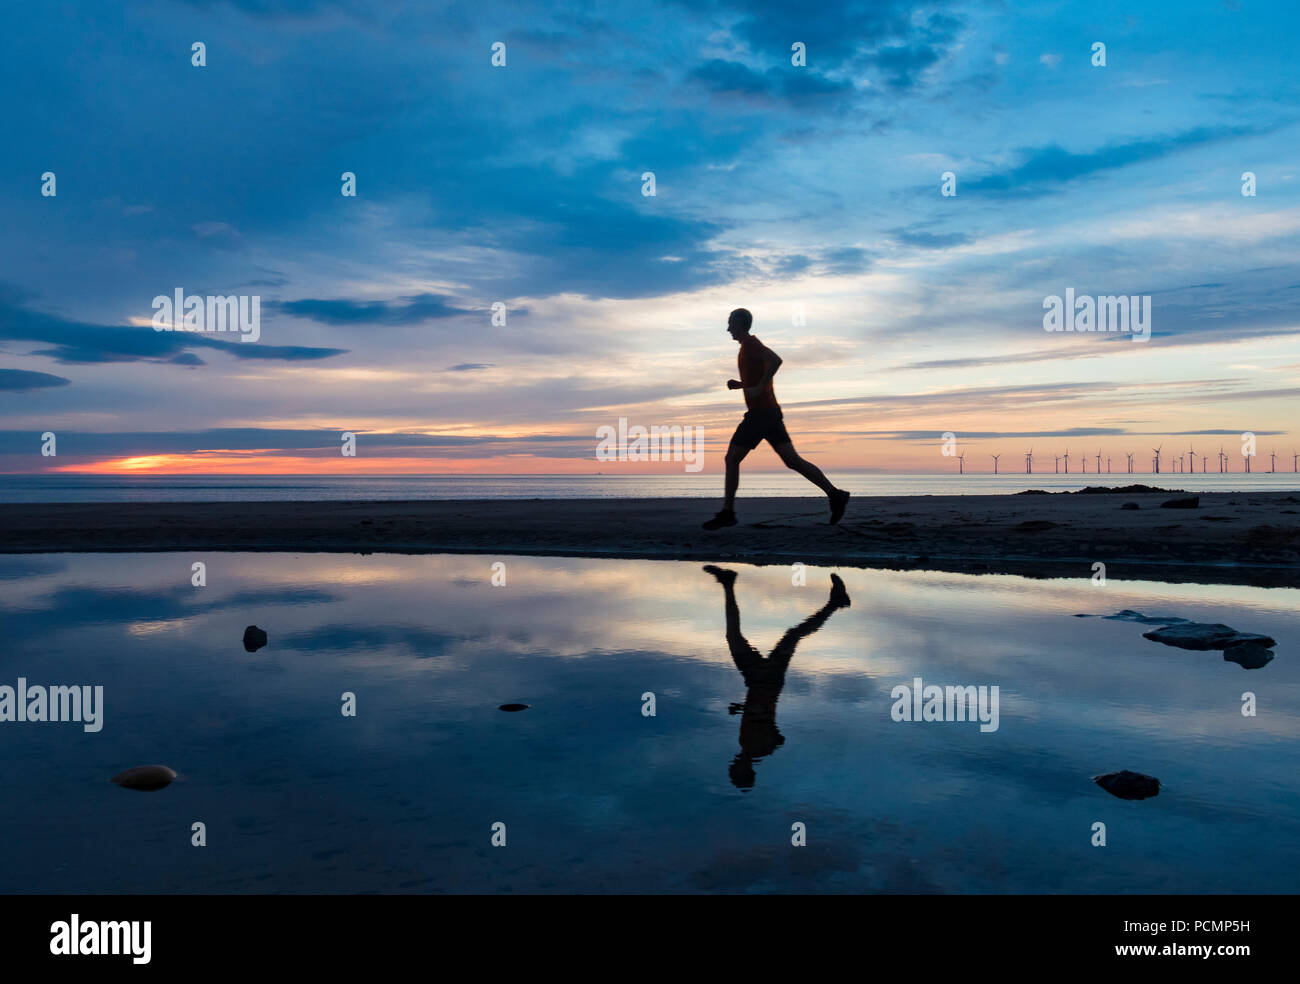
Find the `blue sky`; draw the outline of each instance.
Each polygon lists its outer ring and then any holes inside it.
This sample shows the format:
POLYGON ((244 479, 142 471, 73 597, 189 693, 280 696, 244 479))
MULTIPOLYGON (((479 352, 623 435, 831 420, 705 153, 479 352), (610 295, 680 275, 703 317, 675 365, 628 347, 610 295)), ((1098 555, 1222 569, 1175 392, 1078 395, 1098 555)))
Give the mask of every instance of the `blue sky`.
POLYGON ((939 470, 938 434, 972 435, 973 450, 1018 451, 1022 434, 1077 435, 1116 453, 1149 446, 1148 435, 1257 433, 1290 459, 1300 375, 1295 332, 1300 296, 1300 92, 1292 52, 1300 18, 1293 3, 954 3, 461 5, 196 2, 29 5, 9 11, 0 65, 10 137, 0 150, 0 471, 121 466, 121 458, 207 453, 211 468, 274 471, 336 467, 339 431, 369 433, 370 470, 594 470, 595 428, 617 421, 699 424, 721 449, 741 410, 722 384, 734 371, 734 345, 722 330, 731 307, 752 308, 756 333, 787 360, 776 385, 798 446, 838 466, 939 470), (259 343, 151 331, 151 301, 179 286, 191 294, 259 294, 264 319, 259 343), (1072 285, 1079 293, 1151 295, 1153 341, 1044 333, 1041 300, 1072 285), (61 435, 58 463, 36 454, 44 430, 61 435), (357 174, 357 197, 340 196, 341 172, 357 174), (957 196, 940 195, 942 172, 957 174, 957 196), (57 174, 57 197, 40 195, 43 172, 57 174), (1257 196, 1241 196, 1242 172, 1256 174, 1257 196), (206 67, 191 65, 192 42, 206 44, 206 67), (806 44, 807 66, 791 65, 792 43, 806 44), (506 44, 506 67, 490 64, 495 41, 506 44), (1106 44, 1106 67, 1090 64, 1095 41, 1106 44), (494 302, 509 310, 505 327, 488 320, 494 302), (642 196, 643 172, 655 172, 656 196, 642 196))

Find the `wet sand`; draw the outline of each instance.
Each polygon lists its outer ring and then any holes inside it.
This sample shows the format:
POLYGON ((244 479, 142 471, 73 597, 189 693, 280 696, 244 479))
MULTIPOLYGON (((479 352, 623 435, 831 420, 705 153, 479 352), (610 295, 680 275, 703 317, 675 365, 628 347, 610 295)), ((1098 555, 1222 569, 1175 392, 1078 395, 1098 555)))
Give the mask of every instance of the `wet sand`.
POLYGON ((1201 493, 1198 509, 1159 508, 1176 492, 1143 493, 855 497, 841 525, 829 526, 824 501, 818 498, 739 499, 738 526, 710 533, 699 527, 719 507, 715 500, 683 499, 439 501, 6 504, 0 507, 0 552, 233 551, 430 553, 434 552, 621 557, 908 568, 1090 578, 1092 563, 1105 562, 1108 577, 1244 584, 1300 586, 1300 493, 1201 493), (1136 511, 1120 508, 1128 501, 1140 504, 1136 511))

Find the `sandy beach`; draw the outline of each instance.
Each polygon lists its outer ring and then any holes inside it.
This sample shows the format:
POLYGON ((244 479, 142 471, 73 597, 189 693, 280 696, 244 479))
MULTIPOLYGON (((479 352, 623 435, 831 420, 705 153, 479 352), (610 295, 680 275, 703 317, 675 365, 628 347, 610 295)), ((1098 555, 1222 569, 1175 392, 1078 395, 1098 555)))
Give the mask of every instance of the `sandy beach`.
POLYGON ((1093 562, 1106 563, 1108 577, 1242 584, 1300 586, 1300 495, 1285 493, 1217 493, 1200 495, 1197 508, 1161 508, 1161 504, 1180 495, 1173 491, 855 498, 842 524, 830 527, 820 498, 740 499, 737 527, 706 533, 698 524, 713 513, 715 503, 687 499, 307 502, 100 503, 9 504, 0 509, 0 552, 250 551, 400 553, 444 552, 620 557, 887 567, 1078 577, 1090 576, 1093 562))

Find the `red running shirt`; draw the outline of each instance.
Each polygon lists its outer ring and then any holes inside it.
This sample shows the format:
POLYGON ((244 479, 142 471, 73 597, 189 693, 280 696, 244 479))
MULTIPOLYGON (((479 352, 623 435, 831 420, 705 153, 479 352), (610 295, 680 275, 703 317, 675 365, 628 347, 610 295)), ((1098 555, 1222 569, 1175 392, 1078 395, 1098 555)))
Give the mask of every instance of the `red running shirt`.
MULTIPOLYGON (((747 335, 741 343, 738 355, 738 367, 740 380, 746 389, 757 385, 762 379, 766 371, 764 355, 769 351, 756 336, 747 335)), ((779 405, 775 397, 772 383, 770 381, 757 397, 753 397, 746 391, 745 396, 747 407, 752 410, 759 409, 779 409, 779 405)))

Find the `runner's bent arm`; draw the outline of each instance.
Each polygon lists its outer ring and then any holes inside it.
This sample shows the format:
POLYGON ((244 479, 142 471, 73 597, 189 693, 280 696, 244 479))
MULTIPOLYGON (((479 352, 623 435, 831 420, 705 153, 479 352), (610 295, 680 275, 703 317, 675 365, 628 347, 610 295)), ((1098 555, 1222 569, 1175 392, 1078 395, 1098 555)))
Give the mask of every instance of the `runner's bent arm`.
POLYGON ((759 396, 770 383, 783 361, 777 354, 764 346, 763 355, 765 371, 759 382, 746 391, 753 396, 759 396))

